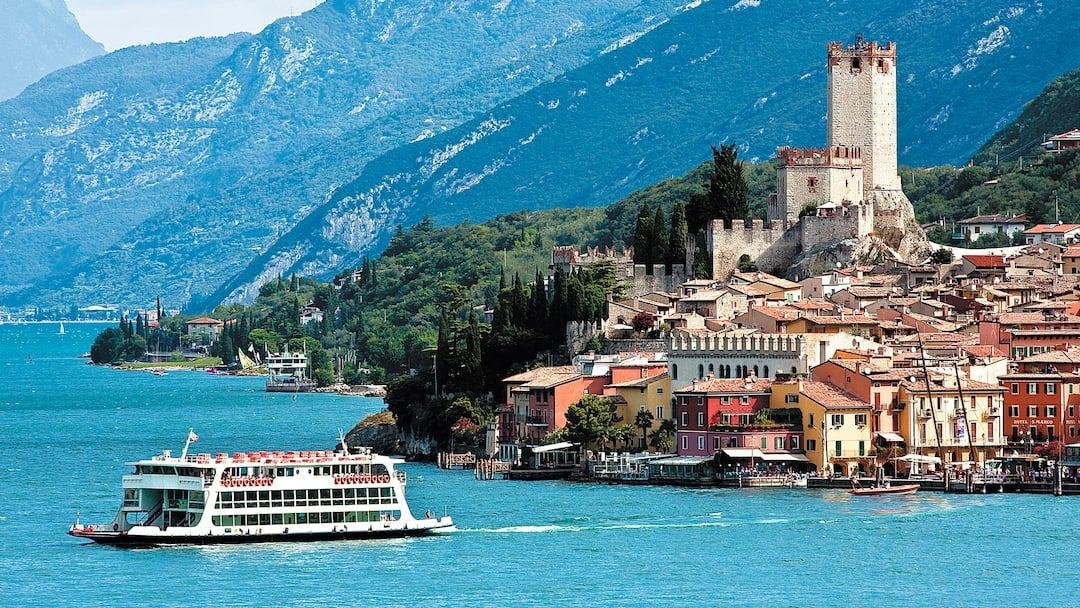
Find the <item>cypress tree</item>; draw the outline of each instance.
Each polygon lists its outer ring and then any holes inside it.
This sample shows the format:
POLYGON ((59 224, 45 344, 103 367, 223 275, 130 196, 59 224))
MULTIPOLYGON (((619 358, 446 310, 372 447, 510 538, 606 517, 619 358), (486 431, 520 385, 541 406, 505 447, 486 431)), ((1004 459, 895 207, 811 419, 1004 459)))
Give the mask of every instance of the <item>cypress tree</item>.
POLYGON ((531 327, 538 333, 544 333, 548 326, 548 300, 545 283, 539 269, 537 269, 530 300, 530 305, 531 327))
POLYGON ((484 367, 483 369, 481 335, 476 311, 471 309, 465 338, 466 344, 466 358, 464 364, 464 378, 471 393, 479 393, 483 387, 484 367))
POLYGON ((638 264, 646 264, 647 272, 651 272, 651 268, 655 246, 655 235, 654 216, 650 206, 647 201, 640 208, 635 228, 634 243, 634 262, 638 264))
POLYGON ((527 327, 528 307, 528 299, 522 282, 519 274, 515 273, 512 291, 511 304, 512 308, 509 317, 512 325, 517 329, 521 329, 527 327))
POLYGON ((450 375, 449 373, 452 362, 452 357, 450 341, 450 325, 447 312, 444 307, 440 312, 436 351, 436 379, 439 395, 447 390, 446 384, 450 375))
POLYGON ((559 345, 565 341, 565 325, 568 318, 568 292, 567 277, 561 268, 557 268, 554 275, 552 300, 549 312, 550 336, 554 344, 559 345))
POLYGON ((688 228, 685 207, 682 202, 677 202, 672 206, 669 239, 667 251, 667 265, 669 273, 673 264, 685 264, 686 249, 688 234, 688 228))
POLYGON ((653 259, 653 263, 665 263, 668 258, 667 250, 668 248, 668 231, 662 207, 658 206, 655 212, 653 224, 653 244, 652 249, 654 252, 653 259))

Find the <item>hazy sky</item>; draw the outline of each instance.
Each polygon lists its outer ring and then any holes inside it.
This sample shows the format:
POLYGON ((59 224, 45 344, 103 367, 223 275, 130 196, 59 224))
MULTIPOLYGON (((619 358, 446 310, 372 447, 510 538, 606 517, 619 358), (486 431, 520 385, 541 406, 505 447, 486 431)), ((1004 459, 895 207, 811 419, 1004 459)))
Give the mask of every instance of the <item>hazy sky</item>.
POLYGON ((185 40, 193 37, 222 35, 240 31, 257 32, 277 18, 303 12, 318 4, 323 0, 67 0, 70 9, 78 19, 84 31, 111 51, 120 48, 137 44, 185 40))

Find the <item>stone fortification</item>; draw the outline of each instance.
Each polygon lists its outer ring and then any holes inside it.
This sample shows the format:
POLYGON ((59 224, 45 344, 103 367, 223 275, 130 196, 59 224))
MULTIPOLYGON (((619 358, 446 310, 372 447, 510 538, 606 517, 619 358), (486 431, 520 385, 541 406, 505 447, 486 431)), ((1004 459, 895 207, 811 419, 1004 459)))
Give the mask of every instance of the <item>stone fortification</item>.
POLYGON ((724 228, 722 220, 712 220, 706 234, 705 254, 711 256, 713 277, 726 278, 735 270, 739 258, 745 254, 750 256, 757 264, 760 269, 769 272, 783 271, 789 261, 795 257, 799 248, 799 234, 780 221, 772 221, 767 228, 763 221, 754 219, 748 227, 743 220, 734 220, 730 229, 724 228))

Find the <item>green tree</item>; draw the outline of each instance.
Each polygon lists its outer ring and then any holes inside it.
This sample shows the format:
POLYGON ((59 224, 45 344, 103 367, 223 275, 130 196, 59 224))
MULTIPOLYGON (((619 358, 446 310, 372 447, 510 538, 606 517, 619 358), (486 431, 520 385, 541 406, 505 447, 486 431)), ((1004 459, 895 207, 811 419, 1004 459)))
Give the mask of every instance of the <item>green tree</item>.
POLYGON ((938 248, 933 251, 930 258, 930 261, 937 264, 948 264, 952 262, 953 258, 953 254, 951 250, 943 248, 938 248))
POLYGON ((571 440, 586 446, 606 441, 611 435, 612 429, 616 422, 615 410, 610 400, 591 394, 587 394, 579 401, 568 408, 566 415, 567 424, 566 428, 571 440))
POLYGON ((737 261, 737 270, 740 272, 756 272, 758 269, 755 262, 753 260, 748 254, 742 254, 737 261))
POLYGON ((641 439, 641 446, 644 447, 647 443, 647 432, 652 426, 655 418, 651 411, 641 408, 635 416, 634 425, 635 426, 640 429, 642 434, 641 439))
POLYGON ((435 359, 435 367, 436 375, 435 380, 437 393, 442 394, 448 390, 448 385, 454 363, 454 359, 451 345, 452 341, 450 323, 447 311, 444 307, 440 312, 435 359))
POLYGON ((742 162, 738 160, 738 151, 735 145, 721 145, 720 148, 712 147, 713 159, 712 172, 709 177, 709 188, 705 194, 692 196, 687 212, 690 231, 696 232, 705 229, 711 219, 722 219, 726 228, 730 228, 733 219, 745 219, 749 216, 748 188, 742 162))
POLYGON ((670 419, 666 419, 661 422, 658 428, 650 434, 650 445, 655 449, 661 452, 670 452, 673 446, 674 436, 674 424, 670 419))
POLYGON ((656 233, 655 218, 648 201, 640 208, 635 228, 634 239, 634 263, 645 265, 647 274, 651 274, 656 242, 656 233))
POLYGON ((684 264, 686 255, 686 247, 688 236, 688 229, 685 206, 680 200, 672 206, 669 239, 669 243, 667 249, 667 258, 666 260, 669 272, 673 264, 684 264))
MULTIPOLYGON (((484 369, 482 355, 482 338, 478 320, 475 310, 471 310, 469 316, 465 339, 465 348, 466 352, 463 373, 463 377, 467 385, 467 390, 475 395, 483 390, 484 369)), ((477 423, 482 422, 474 418, 477 423)))
POLYGON ((654 264, 661 263, 665 263, 668 259, 668 229, 662 207, 657 207, 653 222, 653 226, 651 250, 653 251, 653 256, 652 260, 654 264))
POLYGON ((539 333, 544 333, 548 327, 548 298, 544 279, 539 269, 537 269, 533 287, 530 296, 530 325, 533 330, 539 333))

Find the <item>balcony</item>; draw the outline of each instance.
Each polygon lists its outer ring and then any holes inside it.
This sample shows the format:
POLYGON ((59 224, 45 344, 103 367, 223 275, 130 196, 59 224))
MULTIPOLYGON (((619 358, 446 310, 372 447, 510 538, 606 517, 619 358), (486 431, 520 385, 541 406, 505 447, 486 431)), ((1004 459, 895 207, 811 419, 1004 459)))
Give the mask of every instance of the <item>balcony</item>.
POLYGON ((548 423, 545 417, 539 416, 531 415, 525 417, 525 424, 531 426, 543 426, 547 427, 548 423))

